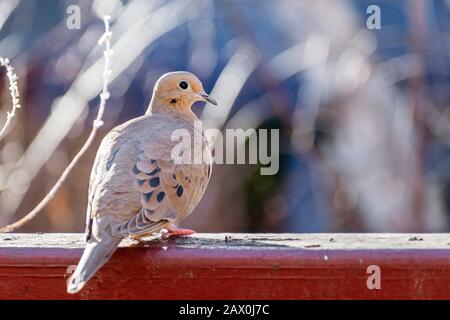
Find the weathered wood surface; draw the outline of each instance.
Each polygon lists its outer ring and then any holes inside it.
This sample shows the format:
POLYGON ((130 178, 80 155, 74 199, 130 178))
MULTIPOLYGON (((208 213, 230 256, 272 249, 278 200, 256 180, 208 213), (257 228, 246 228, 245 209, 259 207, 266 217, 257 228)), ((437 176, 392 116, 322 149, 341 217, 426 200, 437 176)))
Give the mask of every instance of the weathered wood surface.
POLYGON ((65 284, 70 272, 82 253, 83 243, 81 234, 0 234, 0 299, 104 299, 316 299, 342 298, 347 299, 384 299, 388 298, 407 299, 450 299, 450 236, 446 234, 219 234, 197 234, 187 238, 167 241, 155 240, 140 244, 125 240, 106 266, 102 268, 81 293, 73 296, 65 293, 65 284), (381 269, 381 290, 367 288, 367 267, 375 264, 381 269))

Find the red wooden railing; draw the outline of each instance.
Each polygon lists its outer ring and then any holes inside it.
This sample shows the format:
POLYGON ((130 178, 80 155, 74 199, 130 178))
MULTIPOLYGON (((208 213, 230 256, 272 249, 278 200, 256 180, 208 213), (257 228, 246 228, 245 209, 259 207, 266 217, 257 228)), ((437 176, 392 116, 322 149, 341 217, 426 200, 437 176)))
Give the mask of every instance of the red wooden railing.
POLYGON ((450 299, 450 236, 441 234, 416 235, 400 234, 237 234, 198 234, 188 238, 165 242, 154 242, 143 245, 133 245, 125 242, 104 268, 100 270, 84 289, 77 295, 66 294, 65 283, 73 266, 77 263, 82 251, 82 234, 1 234, 0 239, 0 299, 329 299, 333 298, 356 299, 450 299))

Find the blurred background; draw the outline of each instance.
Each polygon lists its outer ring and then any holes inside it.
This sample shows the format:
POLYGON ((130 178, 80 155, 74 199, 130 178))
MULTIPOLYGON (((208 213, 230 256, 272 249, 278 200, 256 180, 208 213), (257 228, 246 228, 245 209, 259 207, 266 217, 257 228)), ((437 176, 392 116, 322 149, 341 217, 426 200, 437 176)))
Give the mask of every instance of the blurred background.
MULTIPOLYGON (((159 76, 168 71, 187 70, 196 74, 221 105, 217 107, 196 105, 193 110, 206 122, 217 128, 263 128, 280 130, 280 171, 274 176, 260 176, 260 165, 214 165, 212 179, 204 197, 194 213, 181 224, 203 232, 440 232, 450 231, 450 0, 343 0, 297 1, 279 0, 175 0, 171 1, 155 0, 0 0, 0 56, 10 58, 18 75, 22 107, 14 119, 10 130, 0 143, 0 225, 15 221, 34 207, 48 191, 87 138, 98 108, 102 69, 102 48, 96 43, 103 32, 102 15, 112 15, 113 51, 111 98, 107 103, 103 126, 94 145, 81 160, 55 198, 37 218, 18 231, 25 232, 82 232, 84 228, 88 179, 97 148, 103 136, 113 127, 144 112, 151 98, 152 89, 159 76), (369 30, 366 25, 368 5, 377 5, 381 10, 381 30, 369 30), (73 4, 79 7, 80 29, 68 29, 68 19, 73 13, 73 4)), ((4 69, 0 73, 0 126, 4 123, 11 104, 4 69)))

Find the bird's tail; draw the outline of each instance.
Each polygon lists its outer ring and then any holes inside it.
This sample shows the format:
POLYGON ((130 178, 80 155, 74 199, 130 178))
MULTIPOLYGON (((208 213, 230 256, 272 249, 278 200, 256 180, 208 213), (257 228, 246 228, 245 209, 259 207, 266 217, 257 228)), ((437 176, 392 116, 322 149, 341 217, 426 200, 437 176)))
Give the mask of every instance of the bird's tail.
POLYGON ((73 294, 81 290, 88 281, 95 273, 99 269, 107 262, 117 248, 121 240, 116 238, 111 238, 109 239, 103 239, 99 242, 93 241, 87 244, 79 263, 75 271, 68 281, 67 286, 67 292, 73 294))

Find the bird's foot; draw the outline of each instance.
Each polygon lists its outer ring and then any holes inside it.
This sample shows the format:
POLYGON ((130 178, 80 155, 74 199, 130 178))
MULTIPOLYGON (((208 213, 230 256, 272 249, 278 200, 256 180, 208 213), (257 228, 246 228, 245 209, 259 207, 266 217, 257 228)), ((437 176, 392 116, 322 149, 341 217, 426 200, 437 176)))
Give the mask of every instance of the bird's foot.
POLYGON ((169 226, 165 228, 166 232, 163 233, 162 237, 165 239, 174 238, 178 237, 191 235, 195 233, 195 231, 188 229, 177 228, 176 226, 172 225, 169 226))

